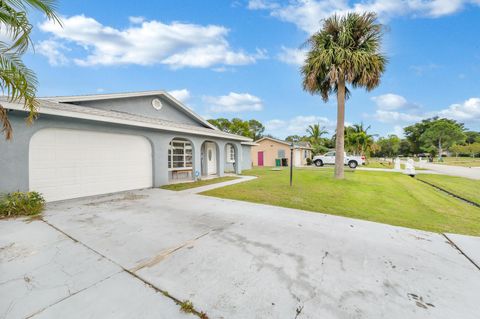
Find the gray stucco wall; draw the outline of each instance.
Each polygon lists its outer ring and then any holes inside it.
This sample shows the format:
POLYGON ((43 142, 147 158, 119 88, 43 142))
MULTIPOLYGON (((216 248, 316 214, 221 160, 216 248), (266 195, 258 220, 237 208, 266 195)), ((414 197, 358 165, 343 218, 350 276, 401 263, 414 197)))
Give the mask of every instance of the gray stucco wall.
MULTIPOLYGON (((223 176, 225 160, 219 160, 225 158, 225 143, 232 143, 239 150, 240 142, 187 134, 179 134, 172 132, 107 123, 53 116, 43 115, 35 121, 33 125, 27 126, 24 120, 25 113, 16 111, 8 114, 14 130, 14 136, 13 141, 0 140, 0 193, 19 190, 26 192, 29 188, 29 162, 29 143, 32 136, 38 131, 44 128, 54 128, 73 129, 144 136, 152 143, 153 169, 153 186, 157 187, 169 183, 168 159, 167 154, 170 141, 175 137, 189 139, 193 145, 193 170, 201 173, 201 145, 206 141, 215 142, 218 146, 217 162, 218 174, 223 176)), ((241 173, 241 167, 237 167, 237 173, 241 173)))
POLYGON ((146 96, 144 97, 135 97, 118 99, 100 100, 94 101, 74 102, 73 104, 97 108, 109 111, 117 111, 140 115, 149 117, 162 119, 174 122, 206 127, 203 124, 196 120, 162 96, 146 96), (151 103, 154 98, 161 99, 163 107, 159 110, 156 110, 151 103))
POLYGON ((241 166, 242 170, 250 169, 252 168, 251 151, 251 147, 253 146, 247 145, 241 145, 241 154, 242 152, 241 161, 241 166))

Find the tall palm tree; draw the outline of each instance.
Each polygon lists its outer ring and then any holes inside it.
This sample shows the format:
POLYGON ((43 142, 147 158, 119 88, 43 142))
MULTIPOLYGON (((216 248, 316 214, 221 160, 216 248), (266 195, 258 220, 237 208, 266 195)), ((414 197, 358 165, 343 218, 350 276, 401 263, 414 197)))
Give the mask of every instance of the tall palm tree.
POLYGON ((303 77, 303 89, 312 94, 320 94, 323 100, 327 102, 331 93, 336 93, 337 101, 337 115, 335 173, 335 177, 339 179, 344 178, 344 140, 345 100, 350 92, 346 86, 348 82, 353 88, 364 87, 369 91, 373 89, 379 85, 381 76, 385 69, 386 59, 380 52, 380 46, 384 27, 376 22, 376 13, 349 13, 343 16, 334 15, 324 21, 322 29, 310 37, 307 41, 309 48, 305 62, 301 70, 303 77))
POLYGON ((309 126, 306 131, 308 133, 309 137, 311 143, 316 145, 320 144, 320 142, 322 135, 329 133, 328 132, 325 128, 321 128, 319 123, 317 124, 309 125, 309 126))
MULTIPOLYGON (((4 95, 8 95, 9 101, 16 102, 21 101, 29 112, 27 122, 30 123, 35 119, 38 104, 35 98, 36 94, 37 80, 34 72, 27 68, 20 57, 31 47, 32 43, 30 35, 32 27, 28 19, 29 9, 35 9, 46 15, 48 19, 61 23, 55 11, 56 0, 0 0, 0 28, 8 37, 10 41, 4 42, 0 42, 0 89, 4 95)), ((13 138, 13 132, 12 127, 8 119, 7 111, 0 103, 0 117, 1 131, 7 140, 13 138)))

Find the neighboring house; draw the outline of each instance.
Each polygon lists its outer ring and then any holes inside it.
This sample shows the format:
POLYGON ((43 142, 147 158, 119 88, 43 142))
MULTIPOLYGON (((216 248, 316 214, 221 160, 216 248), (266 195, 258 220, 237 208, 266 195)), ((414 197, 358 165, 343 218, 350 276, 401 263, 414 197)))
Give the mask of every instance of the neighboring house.
MULTIPOLYGON (((288 164, 290 163, 291 143, 284 141, 268 137, 264 137, 254 142, 258 144, 251 147, 251 157, 253 166, 276 166, 276 159, 287 159, 288 164)), ((311 158, 312 154, 312 149, 309 143, 303 142, 294 143, 293 156, 293 165, 299 167, 307 164, 307 158, 311 158)))
POLYGON ((166 92, 161 91, 45 98, 40 99, 39 118, 31 125, 26 125, 24 119, 28 115, 21 104, 8 102, 7 98, 1 97, 0 102, 7 111, 14 130, 13 141, 0 140, 0 163, 1 167, 0 192, 25 191, 37 191, 43 194, 48 201, 52 201, 134 189, 148 188, 181 181, 190 181, 209 176, 222 176, 226 172, 238 173, 251 167, 250 155, 251 139, 220 131, 166 92))

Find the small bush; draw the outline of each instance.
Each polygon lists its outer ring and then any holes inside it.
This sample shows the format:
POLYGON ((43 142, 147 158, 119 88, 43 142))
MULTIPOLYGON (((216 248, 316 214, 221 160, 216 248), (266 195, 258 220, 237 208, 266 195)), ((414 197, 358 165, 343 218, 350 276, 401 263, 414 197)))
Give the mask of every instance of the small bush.
POLYGON ((306 161, 307 165, 312 165, 312 159, 311 158, 307 158, 306 161))
POLYGON ((32 216, 35 216, 39 214, 44 210, 45 204, 45 200, 39 193, 35 192, 14 192, 3 195, 0 195, 0 217, 32 216))

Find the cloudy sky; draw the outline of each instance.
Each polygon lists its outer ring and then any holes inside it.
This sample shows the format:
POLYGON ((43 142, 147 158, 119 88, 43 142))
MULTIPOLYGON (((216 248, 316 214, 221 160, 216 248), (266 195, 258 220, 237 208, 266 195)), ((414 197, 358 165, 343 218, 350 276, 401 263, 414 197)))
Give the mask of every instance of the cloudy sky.
POLYGON ((60 0, 59 11, 63 18, 63 28, 45 20, 40 16, 33 16, 35 52, 27 54, 26 63, 36 71, 40 81, 39 94, 44 96, 120 92, 163 89, 169 91, 201 115, 207 117, 236 117, 261 120, 267 127, 267 132, 282 138, 291 134, 303 134, 308 124, 319 123, 331 131, 335 124, 336 102, 334 97, 327 103, 303 91, 299 71, 304 55, 303 42, 321 26, 321 20, 333 13, 376 11, 381 22, 387 26, 383 49, 389 60, 381 85, 371 93, 356 89, 347 103, 347 122, 371 124, 373 134, 400 133, 402 127, 424 118, 438 115, 463 121, 470 128, 480 131, 480 0, 372 0, 358 1, 336 0, 233 0, 135 1, 92 0, 74 1, 60 0))

